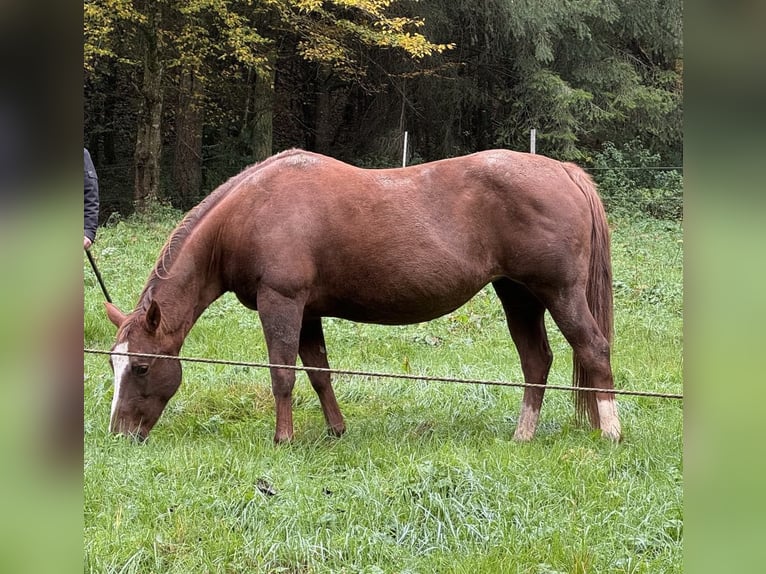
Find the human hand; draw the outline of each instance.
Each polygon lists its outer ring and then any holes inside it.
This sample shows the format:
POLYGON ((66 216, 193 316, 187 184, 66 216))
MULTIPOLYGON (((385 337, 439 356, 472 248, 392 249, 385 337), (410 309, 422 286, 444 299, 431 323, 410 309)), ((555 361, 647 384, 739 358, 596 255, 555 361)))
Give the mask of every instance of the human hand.
POLYGON ((86 236, 84 236, 84 248, 85 250, 89 249, 92 244, 92 241, 86 236))

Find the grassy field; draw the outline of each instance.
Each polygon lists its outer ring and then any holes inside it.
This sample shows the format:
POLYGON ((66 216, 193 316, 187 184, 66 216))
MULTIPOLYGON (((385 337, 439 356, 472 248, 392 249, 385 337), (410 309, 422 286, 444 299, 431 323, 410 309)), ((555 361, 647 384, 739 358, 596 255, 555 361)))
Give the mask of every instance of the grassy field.
MULTIPOLYGON (((616 447, 575 422, 571 397, 566 392, 548 391, 535 441, 521 445, 512 441, 522 390, 338 376, 334 385, 349 431, 340 439, 327 437, 318 400, 303 373, 299 374, 294 396, 295 440, 290 446, 273 446, 274 412, 267 370, 185 363, 183 384, 145 445, 110 436, 107 428, 112 391, 111 371, 104 355, 85 355, 85 571, 101 573, 340 573, 651 573, 682 572, 682 406, 681 401, 626 397, 618 399, 625 439, 616 447)), ((614 219, 612 223, 616 316, 613 370, 619 388, 682 392, 682 233, 678 223, 614 219)), ((326 319, 325 332, 332 367, 520 381, 519 361, 506 330, 501 309, 491 290, 484 290, 466 306, 436 322, 406 327, 379 327, 326 319)), ((181 215, 161 209, 150 218, 114 222, 102 230, 93 252, 116 305, 131 310, 165 239, 181 215)), ((227 294, 205 312, 187 339, 182 355, 256 361, 267 359, 258 319, 227 294)), ((91 270, 85 267, 85 347, 110 348, 115 331, 103 312, 101 291, 91 270)), ((555 359, 549 383, 570 384, 570 350, 552 323, 548 325, 555 359)))

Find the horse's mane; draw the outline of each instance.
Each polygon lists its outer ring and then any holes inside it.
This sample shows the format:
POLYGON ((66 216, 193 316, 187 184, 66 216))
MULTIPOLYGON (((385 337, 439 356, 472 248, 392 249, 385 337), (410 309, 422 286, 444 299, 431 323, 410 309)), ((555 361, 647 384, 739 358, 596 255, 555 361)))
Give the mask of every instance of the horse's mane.
POLYGON ((233 176, 217 188, 187 213, 171 234, 162 249, 155 265, 139 298, 139 307, 145 307, 148 298, 156 284, 168 276, 170 270, 187 238, 205 216, 245 180, 251 176, 254 172, 271 163, 278 158, 303 152, 301 150, 291 149, 249 166, 238 174, 233 176))

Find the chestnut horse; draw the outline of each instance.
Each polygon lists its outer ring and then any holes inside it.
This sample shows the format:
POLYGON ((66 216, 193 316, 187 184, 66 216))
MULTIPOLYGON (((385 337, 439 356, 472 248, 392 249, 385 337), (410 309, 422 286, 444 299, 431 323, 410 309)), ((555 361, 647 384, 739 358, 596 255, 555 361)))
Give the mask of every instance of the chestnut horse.
MULTIPOLYGON (((113 353, 147 353, 177 356, 190 329, 206 308, 223 293, 231 290, 244 305, 259 312, 271 364, 294 366, 298 355, 305 366, 328 367, 321 318, 327 316, 378 324, 408 324, 431 320, 457 309, 490 282, 500 299, 527 383, 545 384, 553 360, 543 319, 547 309, 574 351, 574 385, 608 390, 613 388, 610 355, 613 310, 609 234, 604 210, 591 178, 577 166, 541 156, 498 149, 399 169, 360 169, 322 155, 291 149, 250 167, 222 185, 186 215, 165 244, 133 311, 128 315, 106 302, 107 316, 119 328, 113 353)), ((152 359, 112 353, 110 359, 115 378, 110 430, 145 439, 182 381, 179 359, 152 359)), ((578 391, 576 409, 609 439, 620 440, 621 430, 613 393, 578 391)), ((275 442, 289 441, 293 435, 291 396, 296 372, 272 366, 270 374, 276 409, 275 442)), ((319 399, 330 432, 340 436, 346 428, 327 372, 307 372, 319 399)), ((514 439, 526 441, 534 436, 545 389, 526 387, 514 439)))

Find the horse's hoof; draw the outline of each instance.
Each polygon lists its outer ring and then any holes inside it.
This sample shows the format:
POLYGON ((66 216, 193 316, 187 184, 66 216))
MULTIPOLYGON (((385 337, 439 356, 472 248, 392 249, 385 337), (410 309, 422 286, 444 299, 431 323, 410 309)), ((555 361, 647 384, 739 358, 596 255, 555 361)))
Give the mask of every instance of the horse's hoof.
POLYGON ((534 435, 534 431, 531 431, 527 429, 523 429, 520 427, 516 429, 516 430, 513 436, 513 440, 517 442, 529 442, 533 439, 534 435))
POLYGON ((617 425, 610 426, 607 428, 602 428, 602 437, 611 441, 615 443, 618 443, 622 441, 621 429, 618 423, 617 425))
POLYGON ((288 444, 292 442, 293 438, 292 434, 287 434, 283 435, 279 434, 275 434, 274 439, 274 443, 275 445, 284 444, 288 444))
POLYGON ((329 427, 327 428, 328 434, 335 437, 339 437, 343 435, 345 433, 346 429, 344 425, 342 425, 338 427, 329 427))

